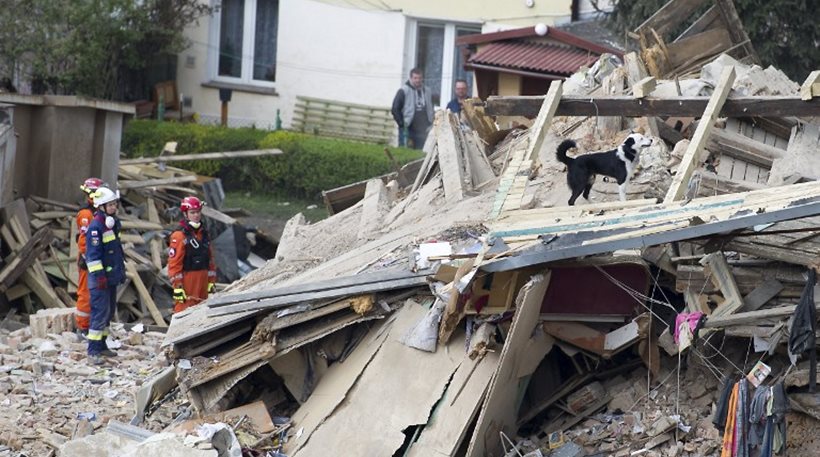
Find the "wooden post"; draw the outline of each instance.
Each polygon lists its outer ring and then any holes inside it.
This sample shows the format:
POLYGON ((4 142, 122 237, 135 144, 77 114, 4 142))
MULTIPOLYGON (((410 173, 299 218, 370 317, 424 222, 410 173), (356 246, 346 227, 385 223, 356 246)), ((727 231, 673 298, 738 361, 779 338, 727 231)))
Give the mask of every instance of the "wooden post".
POLYGON ((680 200, 684 195, 691 176, 696 167, 700 153, 706 142, 717 117, 732 87, 735 77, 735 71, 733 66, 727 66, 722 72, 714 92, 707 105, 703 116, 689 145, 665 198, 663 203, 670 203, 676 200, 680 200))

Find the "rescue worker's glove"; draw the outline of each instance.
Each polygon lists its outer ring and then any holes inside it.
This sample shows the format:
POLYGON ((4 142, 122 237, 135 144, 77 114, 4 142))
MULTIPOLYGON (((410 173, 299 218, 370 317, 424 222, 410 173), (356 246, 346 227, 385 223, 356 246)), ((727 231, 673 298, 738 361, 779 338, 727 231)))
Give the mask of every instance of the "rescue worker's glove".
POLYGON ((182 288, 175 288, 173 292, 173 300, 177 302, 184 302, 187 298, 187 296, 184 289, 182 288))
POLYGON ((208 288, 207 290, 209 294, 211 294, 215 292, 215 283, 212 283, 212 282, 208 284, 208 288))
POLYGON ((96 288, 99 289, 107 289, 108 286, 107 281, 107 276, 103 275, 100 275, 96 280, 96 288))

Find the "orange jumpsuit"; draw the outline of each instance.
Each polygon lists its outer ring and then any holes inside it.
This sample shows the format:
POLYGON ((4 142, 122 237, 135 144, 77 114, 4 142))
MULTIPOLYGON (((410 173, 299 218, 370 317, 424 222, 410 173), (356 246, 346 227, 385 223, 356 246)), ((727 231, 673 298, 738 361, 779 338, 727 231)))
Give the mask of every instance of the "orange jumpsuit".
POLYGON ((90 223, 93 218, 93 212, 92 207, 88 206, 81 209, 76 216, 76 222, 79 233, 77 241, 78 245, 78 262, 79 272, 76 310, 75 315, 76 325, 79 330, 89 330, 91 308, 90 305, 90 292, 87 286, 88 275, 88 271, 85 260, 86 248, 86 232, 90 223))
POLYGON ((188 299, 182 302, 174 302, 174 312, 180 312, 207 299, 209 283, 216 283, 216 268, 209 238, 203 226, 198 229, 193 229, 186 221, 182 221, 180 230, 173 232, 170 239, 168 255, 168 274, 174 288, 183 288, 188 299), (203 261, 207 255, 207 263, 203 261))

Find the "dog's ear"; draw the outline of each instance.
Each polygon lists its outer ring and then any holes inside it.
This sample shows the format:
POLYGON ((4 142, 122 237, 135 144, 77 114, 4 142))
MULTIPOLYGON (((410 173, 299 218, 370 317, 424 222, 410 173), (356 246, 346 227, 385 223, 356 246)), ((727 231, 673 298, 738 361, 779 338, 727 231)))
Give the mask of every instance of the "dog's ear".
POLYGON ((630 136, 624 141, 623 145, 626 146, 630 147, 634 145, 635 143, 634 137, 630 136))

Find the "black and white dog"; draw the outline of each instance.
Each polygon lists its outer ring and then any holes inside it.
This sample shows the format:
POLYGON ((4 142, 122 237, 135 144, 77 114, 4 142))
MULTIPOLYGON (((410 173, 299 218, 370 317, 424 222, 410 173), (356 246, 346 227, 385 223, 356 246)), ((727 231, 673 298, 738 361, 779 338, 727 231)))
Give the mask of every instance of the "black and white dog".
POLYGON ((632 174, 637 163, 640 151, 652 145, 652 139, 637 133, 632 133, 616 148, 608 151, 592 153, 573 158, 567 157, 567 151, 577 146, 574 140, 565 140, 557 147, 557 159, 568 167, 567 181, 572 193, 568 202, 570 206, 574 205, 577 198, 582 195, 585 199, 589 200, 589 193, 597 175, 600 174, 614 178, 619 185, 619 194, 621 202, 626 200, 626 185, 632 174))

